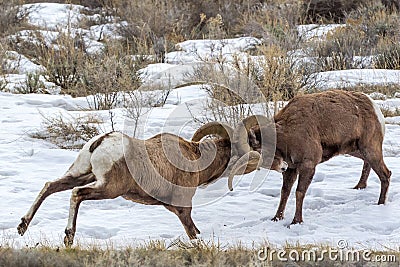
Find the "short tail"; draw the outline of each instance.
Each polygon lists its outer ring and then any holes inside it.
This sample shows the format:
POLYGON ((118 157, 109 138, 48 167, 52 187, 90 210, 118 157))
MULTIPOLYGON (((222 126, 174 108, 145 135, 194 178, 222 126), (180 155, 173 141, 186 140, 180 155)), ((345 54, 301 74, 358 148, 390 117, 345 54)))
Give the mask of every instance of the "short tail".
POLYGON ((89 153, 90 151, 91 153, 103 142, 104 138, 106 138, 109 134, 113 133, 111 132, 109 133, 108 133, 104 135, 103 135, 92 143, 89 149, 89 153))
POLYGON ((107 134, 102 135, 96 139, 96 137, 95 137, 91 140, 82 148, 73 164, 71 166, 68 171, 70 174, 76 177, 86 174, 91 172, 92 167, 91 164, 91 160, 92 154, 95 150, 103 142, 104 138, 108 136, 111 133, 107 133, 107 134), (95 139, 94 141, 92 140, 95 139))

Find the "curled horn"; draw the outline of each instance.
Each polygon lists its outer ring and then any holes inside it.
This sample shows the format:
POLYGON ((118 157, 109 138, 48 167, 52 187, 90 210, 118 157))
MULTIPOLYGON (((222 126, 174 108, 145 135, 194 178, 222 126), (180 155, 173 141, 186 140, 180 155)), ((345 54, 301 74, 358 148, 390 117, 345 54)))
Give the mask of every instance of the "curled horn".
POLYGON ((247 173, 258 169, 262 162, 261 153, 252 150, 248 142, 248 134, 250 129, 255 126, 260 125, 265 125, 270 123, 270 120, 266 117, 262 115, 252 115, 242 120, 234 130, 233 135, 233 142, 234 153, 233 151, 234 164, 229 174, 228 182, 228 186, 231 191, 233 190, 233 177, 237 174, 247 173))
POLYGON ((233 128, 227 124, 219 122, 209 122, 200 127, 194 134, 191 140, 197 142, 198 142, 204 137, 211 134, 220 136, 221 137, 225 139, 229 139, 233 136, 233 132, 234 132, 233 128))
POLYGON ((262 162, 261 158, 261 154, 255 151, 250 151, 241 157, 234 165, 232 169, 234 169, 229 173, 228 182, 228 187, 230 191, 233 191, 233 178, 236 174, 240 174, 245 172, 247 168, 249 171, 247 172, 250 172, 256 169, 258 169, 262 162))

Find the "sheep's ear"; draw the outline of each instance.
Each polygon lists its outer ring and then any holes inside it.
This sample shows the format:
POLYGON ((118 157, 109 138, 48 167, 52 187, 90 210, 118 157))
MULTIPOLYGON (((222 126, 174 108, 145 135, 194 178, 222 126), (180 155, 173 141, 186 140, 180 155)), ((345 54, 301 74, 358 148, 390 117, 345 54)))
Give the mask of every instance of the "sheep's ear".
POLYGON ((262 162, 261 154, 255 151, 250 151, 244 155, 238 160, 236 162, 233 166, 228 178, 228 187, 230 191, 233 191, 233 177, 237 174, 243 174, 249 165, 252 169, 246 173, 248 173, 258 169, 262 162))
POLYGON ((249 143, 250 145, 253 149, 261 147, 260 146, 260 141, 257 140, 255 132, 253 128, 251 128, 248 133, 249 143))

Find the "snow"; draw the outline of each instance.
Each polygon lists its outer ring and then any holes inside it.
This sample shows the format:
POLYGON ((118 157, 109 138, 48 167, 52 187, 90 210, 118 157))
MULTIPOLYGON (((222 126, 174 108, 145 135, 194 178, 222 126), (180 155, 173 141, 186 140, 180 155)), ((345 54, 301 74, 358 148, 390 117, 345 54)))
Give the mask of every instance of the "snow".
POLYGON ((171 63, 177 63, 206 62, 221 60, 226 61, 232 61, 236 58, 247 56, 244 52, 252 50, 257 46, 263 44, 260 39, 252 37, 242 37, 238 38, 230 39, 212 40, 208 39, 202 40, 189 40, 176 44, 175 47, 176 51, 171 52, 166 54, 166 62, 171 63))
POLYGON ((318 39, 316 40, 318 40, 326 37, 328 33, 333 33, 336 29, 341 28, 347 26, 344 24, 329 24, 325 25, 313 24, 307 24, 305 25, 298 25, 297 28, 298 33, 300 37, 306 40, 318 39))
POLYGON ((400 70, 380 69, 350 69, 348 70, 334 71, 330 71, 322 72, 315 74, 315 77, 318 89, 325 90, 335 88, 343 88, 350 87, 358 85, 379 85, 400 84, 400 70))
POLYGON ((161 63, 151 64, 144 68, 140 70, 141 77, 144 81, 143 88, 162 89, 169 89, 177 87, 189 82, 193 80, 190 76, 194 73, 195 69, 200 67, 204 63, 199 63, 176 64, 165 63, 161 63))
POLYGON ((6 56, 5 61, 5 69, 9 70, 13 72, 17 72, 22 74, 33 73, 42 72, 46 69, 44 67, 36 64, 23 55, 20 54, 15 51, 6 51, 5 56, 6 56))
MULTIPOLYGON (((271 243, 281 245, 286 242, 317 243, 335 242, 343 238, 353 245, 360 243, 367 247, 372 247, 399 242, 400 223, 396 223, 395 215, 400 213, 400 181, 396 179, 400 174, 398 162, 400 155, 400 124, 388 124, 384 145, 385 161, 393 173, 387 206, 376 206, 381 184, 373 172, 366 190, 356 190, 350 189, 357 183, 362 167, 362 162, 356 158, 340 156, 318 166, 314 180, 307 195, 304 206, 304 224, 287 228, 294 213, 294 193, 289 199, 285 220, 278 222, 270 221, 278 204, 282 179, 278 173, 262 170, 235 179, 234 192, 228 192, 226 178, 222 178, 207 188, 199 188, 194 199, 193 218, 205 240, 218 240, 224 244, 234 244, 238 242, 251 246, 253 242, 260 243, 266 240, 271 243)), ((0 93, 0 116, 2 126, 0 130, 0 191, 2 198, 0 205, 0 226, 3 241, 22 246, 43 240, 55 244, 61 244, 63 232, 67 220, 70 192, 63 192, 52 195, 43 203, 24 237, 18 237, 16 227, 45 182, 61 176, 75 159, 77 152, 59 149, 46 142, 30 138, 27 134, 40 129, 41 119, 40 112, 52 114, 62 111, 77 110, 78 103, 84 104, 83 99, 73 99, 69 96, 49 95, 15 95, 8 93, 0 93)), ((81 205, 78 219, 77 240, 82 244, 112 242, 117 245, 135 244, 151 239, 161 239, 170 242, 177 237, 185 238, 185 233, 177 217, 162 207, 146 206, 118 198, 113 200, 87 201, 81 205)), ((143 132, 146 138, 163 131, 175 132, 186 138, 190 138, 194 130, 190 125, 193 121, 188 112, 183 112, 187 104, 207 96, 198 85, 172 90, 166 106, 152 109, 145 122, 143 132)), ((386 104, 381 99, 378 104, 386 104)))
POLYGON ((253 37, 243 37, 239 38, 230 39, 212 40, 208 39, 200 40, 189 40, 176 44, 175 48, 179 51, 184 51, 190 53, 197 54, 201 56, 209 56, 211 52, 216 52, 221 55, 225 55, 234 53, 238 52, 242 52, 253 49, 257 46, 261 44, 261 40, 253 37))
MULTIPOLYGON (((5 83, 5 90, 10 92, 14 92, 19 91, 17 90, 23 88, 26 86, 26 82, 28 78, 27 74, 7 74, 2 77, 0 77, 0 81, 4 83, 5 83)), ((41 75, 39 75, 39 81, 43 84, 44 88, 49 93, 55 94, 60 92, 60 87, 51 82, 49 82, 41 75)))
POLYGON ((58 29, 62 29, 68 27, 76 26, 82 18, 81 11, 85 7, 78 5, 67 4, 47 3, 41 3, 37 4, 26 4, 22 6, 28 11, 28 22, 33 25, 39 27, 44 27, 55 30, 58 29))
POLYGON ((40 43, 38 36, 44 37, 44 40, 47 46, 52 46, 58 37, 60 33, 69 35, 73 38, 80 37, 84 43, 86 51, 91 54, 100 52, 104 48, 104 44, 100 42, 106 39, 118 39, 122 37, 118 34, 118 30, 125 22, 114 22, 115 18, 110 17, 106 18, 111 21, 104 24, 93 25, 87 29, 80 28, 81 22, 87 20, 100 20, 94 16, 89 16, 82 13, 84 11, 85 7, 79 5, 69 4, 47 3, 37 3, 33 4, 26 4, 22 6, 28 13, 28 23, 39 28, 35 30, 23 30, 10 37, 14 41, 19 41, 23 40, 32 42, 38 44, 40 43))
MULTIPOLYGON (((362 160, 347 156, 339 156, 319 166, 304 202, 304 224, 288 227, 294 215, 295 205, 294 191, 290 196, 286 210, 286 218, 278 222, 271 221, 278 206, 282 179, 280 174, 266 170, 260 170, 234 179, 234 191, 230 192, 227 187, 227 178, 222 178, 205 188, 198 188, 194 199, 193 220, 201 231, 203 240, 235 245, 239 243, 249 247, 267 242, 281 247, 288 243, 336 245, 338 240, 346 240, 350 246, 384 249, 400 243, 400 221, 396 218, 400 211, 400 116, 386 119, 386 132, 384 146, 385 161, 392 173, 392 177, 387 205, 376 205, 380 190, 379 180, 375 173, 371 173, 367 188, 363 190, 351 189, 358 181, 362 168, 362 160)), ((47 197, 22 238, 15 229, 45 183, 61 176, 75 159, 78 152, 60 149, 44 140, 32 139, 29 134, 41 130, 42 114, 85 114, 88 104, 86 98, 75 98, 65 95, 16 94, 0 92, 0 193, 2 197, 0 204, 0 244, 11 244, 17 247, 31 246, 39 242, 58 246, 62 244, 63 232, 67 222, 70 192, 61 192, 47 197)), ((133 245, 151 240, 165 240, 168 244, 177 238, 186 238, 183 227, 176 216, 161 206, 147 206, 117 198, 112 200, 88 201, 82 203, 78 217, 76 242, 82 244, 114 244, 118 246, 133 245)), ((186 73, 199 63, 199 58, 208 58, 212 61, 213 57, 240 55, 260 44, 258 38, 242 38, 221 40, 191 40, 177 44, 177 51, 166 54, 166 63, 150 65, 140 71, 146 85, 174 88, 185 83, 186 73)), ((201 111, 208 94, 199 84, 172 89, 164 107, 145 107, 147 112, 140 121, 138 138, 148 138, 160 132, 172 132, 189 140, 197 127, 188 108, 192 111, 201 111)), ((322 90, 357 84, 399 84, 400 71, 363 69, 320 73, 316 75, 322 90)), ((29 19, 32 24, 48 27, 42 32, 55 39, 59 32, 50 30, 70 24, 74 26, 79 22, 81 6, 43 3, 28 5, 32 10, 29 19)), ((10 59, 25 63, 18 66, 18 74, 8 74, 1 79, 7 79, 9 92, 25 80, 27 74, 40 67, 22 56, 10 51, 10 59)), ((343 25, 318 26, 300 26, 298 30, 308 38, 315 36, 321 37, 331 30, 343 25)), ((116 129, 132 134, 132 124, 121 109, 115 109, 116 129)), ((400 108, 400 98, 380 98, 375 101, 381 107, 400 108)), ((84 31, 87 41, 97 42, 101 25, 86 32, 82 29, 74 29, 71 33, 84 31)), ((118 25, 112 23, 103 28, 112 36, 112 28, 118 25)), ((19 34, 27 38, 31 38, 31 32, 26 31, 19 34)), ((112 127, 108 121, 104 125, 104 130, 109 131, 112 127)), ((107 111, 99 111, 99 115, 107 117, 107 111)), ((147 94, 158 94, 161 90, 147 94)))

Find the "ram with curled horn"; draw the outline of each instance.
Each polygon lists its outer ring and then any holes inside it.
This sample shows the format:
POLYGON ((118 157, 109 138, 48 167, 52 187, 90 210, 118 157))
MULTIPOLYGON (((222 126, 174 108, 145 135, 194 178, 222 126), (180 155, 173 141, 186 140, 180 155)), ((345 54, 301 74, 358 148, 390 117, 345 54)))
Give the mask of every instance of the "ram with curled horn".
POLYGON ((253 161, 258 161, 257 168, 263 167, 280 172, 286 171, 288 164, 283 159, 277 160, 272 156, 275 149, 275 126, 271 119, 262 115, 253 115, 242 120, 234 130, 233 137, 233 153, 232 160, 234 164, 228 178, 228 186, 231 191, 233 190, 233 179, 236 174, 242 173, 248 163, 249 159, 253 161), (257 125, 261 125, 263 126, 259 131, 270 141, 267 143, 261 143, 256 137, 252 127, 257 125))
MULTIPOLYGON (((283 174, 283 182, 279 207, 273 220, 277 221, 283 219, 284 211, 292 187, 298 176, 298 182, 296 192, 296 211, 292 224, 303 223, 302 208, 305 195, 314 175, 316 166, 339 154, 346 154, 357 157, 363 160, 364 164, 361 176, 355 189, 364 189, 367 185, 367 181, 371 168, 375 171, 381 181, 381 189, 378 204, 385 204, 391 175, 391 171, 386 166, 383 159, 382 146, 385 130, 385 121, 378 105, 368 96, 362 93, 337 90, 298 96, 294 98, 280 111, 273 117, 276 131, 276 148, 272 156, 274 157, 272 166, 284 161, 288 163, 288 168, 283 174)), ((262 116, 252 116, 245 119, 245 126, 240 131, 248 130, 249 145, 242 140, 238 143, 243 144, 244 149, 239 151, 239 156, 248 153, 249 147, 263 154, 272 152, 264 151, 260 148, 271 142, 270 138, 263 133, 263 126, 256 121, 263 121, 262 116)), ((272 169, 270 165, 261 162, 261 167, 272 169)))
MULTIPOLYGON (((24 235, 35 214, 43 201, 51 194, 65 190, 72 189, 68 221, 65 231, 64 242, 66 246, 71 246, 75 237, 77 216, 80 203, 86 200, 112 199, 121 196, 126 199, 143 204, 152 205, 162 205, 167 209, 177 215, 184 227, 189 238, 194 239, 200 232, 191 218, 192 200, 197 186, 211 183, 226 173, 231 157, 233 144, 230 143, 235 131, 229 125, 213 122, 204 125, 197 131, 193 138, 197 141, 188 141, 176 135, 165 133, 159 134, 146 140, 137 139, 118 132, 112 132, 94 137, 81 149, 75 161, 61 178, 51 182, 47 182, 20 223, 17 228, 20 235, 24 235), (218 136, 201 141, 202 137, 211 134, 218 136)), ((258 161, 250 163, 245 172, 253 171, 257 166, 258 161)))
MULTIPOLYGON (((225 174, 228 176, 228 187, 231 192, 233 189, 233 179, 235 175, 245 174, 260 168, 260 166, 268 166, 268 168, 280 172, 285 171, 288 165, 284 160, 279 161, 275 160, 269 156, 275 151, 274 141, 269 144, 271 145, 263 145, 258 142, 251 128, 257 125, 263 125, 263 132, 264 136, 268 136, 270 140, 275 140, 275 131, 273 122, 267 117, 260 115, 253 115, 243 120, 231 131, 232 143, 232 150, 231 159, 225 174), (266 153, 261 153, 261 149, 255 150, 252 146, 259 147, 266 153), (251 147, 249 142, 253 142, 251 147)), ((200 141, 203 137, 212 133, 212 131, 206 131, 207 125, 211 125, 214 123, 209 123, 200 128, 194 135, 191 141, 200 141)))

